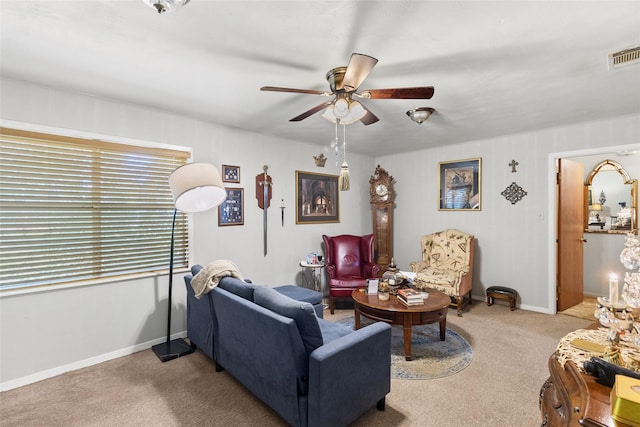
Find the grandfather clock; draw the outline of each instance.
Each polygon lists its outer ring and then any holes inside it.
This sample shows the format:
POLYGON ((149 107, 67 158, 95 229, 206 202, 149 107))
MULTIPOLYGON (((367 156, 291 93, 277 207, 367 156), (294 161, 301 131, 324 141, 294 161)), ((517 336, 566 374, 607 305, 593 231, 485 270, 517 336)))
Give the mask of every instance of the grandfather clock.
POLYGON ((393 187, 393 177, 389 175, 385 169, 378 165, 374 173, 370 178, 370 202, 372 213, 372 217, 374 240, 374 262, 381 266, 380 272, 384 272, 391 262, 393 255, 393 213, 395 193, 393 187))

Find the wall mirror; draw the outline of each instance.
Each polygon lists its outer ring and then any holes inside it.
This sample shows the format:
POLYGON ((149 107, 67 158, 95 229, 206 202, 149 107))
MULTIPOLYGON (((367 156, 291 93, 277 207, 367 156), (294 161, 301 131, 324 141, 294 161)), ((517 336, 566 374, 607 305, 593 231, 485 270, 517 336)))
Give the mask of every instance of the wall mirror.
POLYGON ((617 234, 632 232, 637 235, 637 179, 632 179, 620 164, 612 160, 604 160, 594 167, 587 179, 585 185, 585 223, 584 228, 585 232, 617 234))

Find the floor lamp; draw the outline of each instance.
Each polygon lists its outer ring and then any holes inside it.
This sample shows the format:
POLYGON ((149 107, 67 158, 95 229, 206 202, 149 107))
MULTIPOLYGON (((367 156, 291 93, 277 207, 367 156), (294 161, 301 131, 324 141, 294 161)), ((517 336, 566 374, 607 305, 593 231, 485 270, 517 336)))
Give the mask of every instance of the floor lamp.
POLYGON ((172 224, 169 271, 168 308, 167 333, 166 342, 152 346, 154 352, 162 362, 168 361, 191 353, 195 350, 181 338, 170 340, 171 327, 172 293, 174 249, 174 234, 177 211, 192 213, 204 211, 214 208, 225 200, 226 194, 219 172, 214 166, 206 163, 189 163, 174 170, 169 177, 169 182, 175 205, 172 224))

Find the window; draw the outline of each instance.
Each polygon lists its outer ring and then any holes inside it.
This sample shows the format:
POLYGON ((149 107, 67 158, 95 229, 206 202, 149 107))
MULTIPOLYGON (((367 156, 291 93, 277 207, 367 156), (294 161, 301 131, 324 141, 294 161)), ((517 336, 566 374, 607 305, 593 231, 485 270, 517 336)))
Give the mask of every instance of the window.
MULTIPOLYGON (((0 289, 53 284, 110 277, 127 274, 167 270, 169 263, 171 229, 174 207, 167 176, 176 168, 185 163, 190 154, 182 151, 159 149, 0 128, 0 289)), ((188 266, 187 217, 178 213, 176 217, 174 267, 188 266)))

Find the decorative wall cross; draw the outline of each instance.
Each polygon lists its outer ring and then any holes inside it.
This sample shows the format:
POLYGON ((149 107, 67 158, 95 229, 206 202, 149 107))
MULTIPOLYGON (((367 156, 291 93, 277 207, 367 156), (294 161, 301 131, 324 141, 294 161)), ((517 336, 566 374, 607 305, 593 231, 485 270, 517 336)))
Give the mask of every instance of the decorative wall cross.
POLYGON ((516 168, 519 164, 516 160, 512 160, 508 165, 509 166, 512 168, 511 172, 514 173, 518 172, 517 171, 516 168))

